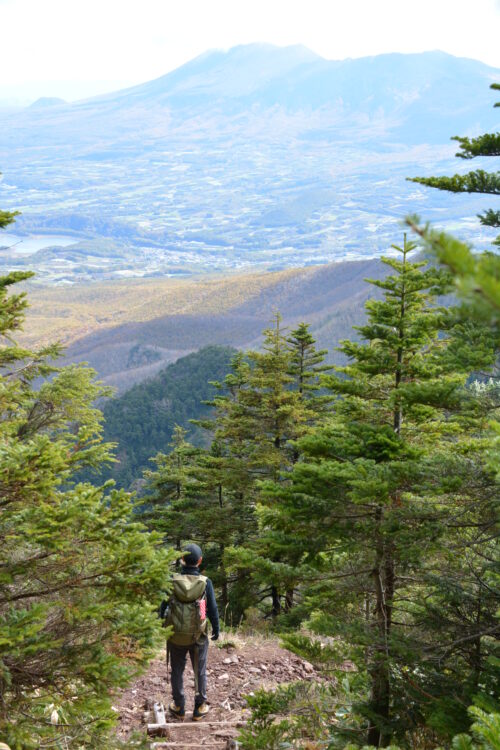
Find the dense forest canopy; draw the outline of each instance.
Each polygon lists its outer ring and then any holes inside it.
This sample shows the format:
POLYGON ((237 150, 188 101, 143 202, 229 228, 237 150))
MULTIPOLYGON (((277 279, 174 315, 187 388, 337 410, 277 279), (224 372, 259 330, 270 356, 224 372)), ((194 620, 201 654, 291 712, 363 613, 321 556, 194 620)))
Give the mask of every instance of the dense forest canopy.
POLYGON ((119 397, 102 402, 104 440, 115 443, 117 463, 101 468, 99 480, 114 479, 118 487, 128 489, 131 485, 140 489, 142 472, 150 466, 150 459, 160 450, 166 450, 177 424, 190 432, 191 439, 198 443, 206 437, 194 428, 190 420, 208 417, 211 408, 205 403, 214 396, 215 388, 211 383, 224 378, 230 367, 230 361, 235 350, 229 347, 209 346, 179 359, 149 381, 138 384, 119 397))

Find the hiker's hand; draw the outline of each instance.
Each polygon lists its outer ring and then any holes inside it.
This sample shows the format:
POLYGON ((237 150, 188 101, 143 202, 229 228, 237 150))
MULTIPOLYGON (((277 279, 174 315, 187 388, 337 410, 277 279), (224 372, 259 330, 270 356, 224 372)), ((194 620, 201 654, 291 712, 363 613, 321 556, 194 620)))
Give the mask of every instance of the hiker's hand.
POLYGON ((213 641, 217 641, 219 637, 219 633, 215 633, 211 636, 211 640, 213 641))

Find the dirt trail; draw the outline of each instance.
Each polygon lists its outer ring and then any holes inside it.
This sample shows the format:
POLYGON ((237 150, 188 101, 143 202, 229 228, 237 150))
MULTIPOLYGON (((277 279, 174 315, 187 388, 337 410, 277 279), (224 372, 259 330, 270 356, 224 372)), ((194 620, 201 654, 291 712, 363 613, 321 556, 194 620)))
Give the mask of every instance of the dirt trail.
MULTIPOLYGON (((191 717, 194 701, 194 676, 188 659, 184 680, 186 696, 186 718, 184 724, 189 723, 191 727, 169 728, 167 737, 151 741, 175 743, 174 747, 179 750, 198 747, 225 748, 227 739, 237 736, 238 730, 235 724, 244 720, 248 712, 244 696, 262 687, 267 688, 297 680, 321 680, 312 665, 286 650, 282 649, 276 641, 250 637, 218 642, 218 646, 210 644, 207 672, 210 712, 204 721, 193 723, 191 717), (212 725, 208 722, 230 722, 234 726, 212 725)), ((119 714, 118 735, 125 739, 135 730, 146 732, 143 716, 147 699, 161 702, 167 707, 171 699, 170 688, 167 682, 166 660, 162 657, 152 662, 148 671, 119 696, 114 705, 119 714)), ((167 717, 167 721, 175 721, 167 717)))

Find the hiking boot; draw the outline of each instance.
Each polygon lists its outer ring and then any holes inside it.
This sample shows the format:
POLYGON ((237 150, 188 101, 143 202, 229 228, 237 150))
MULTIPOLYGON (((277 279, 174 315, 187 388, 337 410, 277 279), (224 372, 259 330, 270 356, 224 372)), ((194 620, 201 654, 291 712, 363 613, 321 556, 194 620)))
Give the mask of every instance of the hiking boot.
POLYGON ((184 707, 178 706, 177 706, 175 702, 173 702, 169 704, 169 712, 174 716, 182 720, 185 718, 185 711, 184 707))
POLYGON ((203 703, 198 706, 195 706, 193 713, 193 721, 198 721, 202 719, 207 715, 209 711, 209 707, 207 703, 203 703))

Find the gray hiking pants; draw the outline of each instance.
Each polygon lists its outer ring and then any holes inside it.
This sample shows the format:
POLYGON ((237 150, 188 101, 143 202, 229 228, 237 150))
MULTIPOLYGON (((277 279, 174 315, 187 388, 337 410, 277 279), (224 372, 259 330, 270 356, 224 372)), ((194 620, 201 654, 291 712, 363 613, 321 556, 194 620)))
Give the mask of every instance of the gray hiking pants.
POLYGON ((172 696, 175 703, 179 708, 184 708, 185 704, 185 699, 183 683, 183 675, 187 659, 187 654, 189 654, 195 677, 195 706, 199 706, 207 700, 207 681, 206 676, 207 658, 209 641, 207 635, 202 635, 195 645, 189 646, 178 646, 167 642, 168 653, 171 667, 171 678, 172 696))

